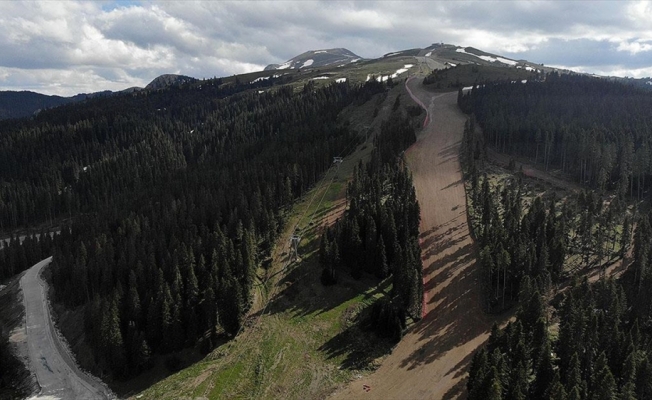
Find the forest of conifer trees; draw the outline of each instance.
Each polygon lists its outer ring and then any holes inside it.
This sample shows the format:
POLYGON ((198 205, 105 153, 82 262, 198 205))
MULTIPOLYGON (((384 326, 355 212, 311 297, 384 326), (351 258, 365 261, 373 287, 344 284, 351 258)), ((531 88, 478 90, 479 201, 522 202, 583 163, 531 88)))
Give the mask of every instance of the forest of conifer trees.
POLYGON ((650 261, 650 214, 644 211, 647 207, 645 181, 650 172, 647 151, 650 135, 648 127, 650 114, 645 111, 652 98, 650 93, 608 81, 584 77, 549 74, 543 83, 488 85, 458 97, 460 107, 472 115, 467 123, 462 149, 465 176, 469 180, 472 225, 481 247, 480 257, 488 310, 500 310, 518 303, 517 318, 503 329, 494 326, 489 342, 474 355, 467 384, 469 399, 646 399, 651 397, 650 340, 652 333, 652 279, 647 267, 650 261), (562 199, 542 195, 526 201, 521 174, 517 171, 504 187, 497 186, 485 173, 487 144, 500 152, 527 158, 544 170, 558 170, 585 185, 588 189, 562 199), (605 276, 606 267, 620 259, 627 268, 618 279, 605 276), (592 268, 600 271, 600 279, 594 284, 581 277, 592 268), (634 226, 632 259, 626 257, 632 244, 634 226), (640 199, 645 201, 633 207, 628 205, 640 199), (571 286, 559 293, 555 289, 567 286, 571 286))
POLYGON ((381 126, 380 132, 375 139, 371 160, 365 165, 360 162, 347 189, 348 209, 343 218, 323 233, 320 246, 320 263, 323 269, 322 282, 327 285, 336 284, 338 274, 346 271, 359 280, 363 273, 373 274, 380 280, 392 275, 392 290, 390 296, 381 299, 373 305, 367 323, 376 332, 397 341, 402 337, 407 315, 416 320, 421 319, 423 294, 421 251, 418 243, 420 212, 410 173, 403 164, 400 154, 416 141, 416 135, 408 117, 396 111, 381 126))
POLYGON ((2 276, 20 272, 42 256, 55 255, 50 270, 55 302, 70 310, 83 306, 85 338, 95 356, 95 372, 121 379, 132 377, 151 366, 151 357, 199 344, 204 352, 213 348, 220 336, 228 339, 237 333, 249 306, 258 267, 269 255, 291 204, 312 186, 330 166, 332 158, 360 139, 337 116, 348 104, 360 104, 386 87, 374 81, 361 86, 335 84, 317 90, 311 83, 297 91, 287 85, 262 94, 221 86, 217 81, 96 100, 43 112, 32 120, 5 121, 0 128, 0 220, 4 230, 72 218, 52 241, 43 242, 46 247, 12 245, 0 252, 2 276))
POLYGON ((608 80, 585 76, 550 73, 543 82, 529 81, 525 83, 490 84, 477 87, 464 96, 460 93, 458 104, 463 111, 474 115, 483 132, 484 142, 500 152, 516 156, 528 157, 545 170, 557 169, 579 182, 599 191, 613 190, 622 195, 627 195, 641 199, 646 190, 646 177, 652 173, 652 165, 650 161, 652 114, 648 113, 652 105, 652 92, 608 80))

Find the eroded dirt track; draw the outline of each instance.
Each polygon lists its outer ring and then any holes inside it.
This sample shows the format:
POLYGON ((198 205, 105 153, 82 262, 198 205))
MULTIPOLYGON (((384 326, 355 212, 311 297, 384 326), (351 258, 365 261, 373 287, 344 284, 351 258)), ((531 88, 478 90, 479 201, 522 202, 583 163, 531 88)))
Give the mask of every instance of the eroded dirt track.
POLYGON ((466 201, 458 153, 466 117, 460 112, 456 104, 457 93, 431 93, 421 88, 420 79, 409 81, 408 88, 428 109, 428 121, 415 143, 405 154, 412 173, 421 211, 420 241, 424 271, 424 318, 412 328, 384 361, 378 370, 369 376, 352 382, 343 390, 335 394, 335 398, 374 399, 449 399, 466 397, 465 380, 473 352, 488 338, 493 322, 504 322, 484 314, 481 308, 481 289, 478 282, 480 274, 476 264, 477 248, 470 236, 467 222, 466 201))
POLYGON ((46 294, 46 285, 39 275, 42 269, 50 263, 51 257, 38 263, 26 271, 20 282, 25 306, 26 326, 30 369, 36 376, 41 392, 33 398, 52 399, 105 399, 113 397, 103 386, 92 377, 84 373, 78 369, 68 351, 62 344, 52 323, 48 306, 46 294))

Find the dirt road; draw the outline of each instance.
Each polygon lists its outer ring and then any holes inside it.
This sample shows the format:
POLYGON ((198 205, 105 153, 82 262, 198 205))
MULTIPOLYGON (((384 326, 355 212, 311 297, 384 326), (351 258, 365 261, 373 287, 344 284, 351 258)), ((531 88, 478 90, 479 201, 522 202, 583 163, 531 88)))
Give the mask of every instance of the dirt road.
POLYGON ((29 368, 36 375, 41 391, 34 399, 105 399, 113 397, 103 385, 96 379, 78 369, 73 358, 67 349, 61 342, 52 323, 48 306, 46 294, 46 285, 40 276, 40 271, 52 261, 51 256, 31 267, 20 280, 20 286, 23 292, 26 320, 26 329, 29 357, 29 368))
POLYGON ((466 199, 458 155, 465 119, 456 104, 457 93, 430 93, 421 87, 420 78, 408 81, 408 88, 428 109, 428 123, 419 135, 417 141, 406 153, 407 161, 412 172, 421 212, 420 241, 424 271, 424 318, 412 328, 384 361, 378 370, 369 376, 352 382, 343 390, 335 394, 335 398, 374 399, 449 399, 465 397, 465 380, 473 352, 488 338, 493 321, 500 323, 508 317, 495 318, 485 315, 481 309, 481 290, 478 283, 479 273, 476 266, 477 248, 469 234, 466 210, 466 199))

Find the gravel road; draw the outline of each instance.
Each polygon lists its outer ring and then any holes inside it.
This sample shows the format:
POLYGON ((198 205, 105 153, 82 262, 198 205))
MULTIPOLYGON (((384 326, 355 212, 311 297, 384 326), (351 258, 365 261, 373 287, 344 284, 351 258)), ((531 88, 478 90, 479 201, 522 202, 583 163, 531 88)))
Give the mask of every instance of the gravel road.
POLYGON ((433 93, 426 90, 417 79, 409 79, 406 85, 408 93, 416 102, 428 111, 424 129, 418 134, 417 141, 406 152, 407 163, 413 174, 413 180, 421 210, 420 245, 422 252, 424 287, 424 318, 412 327, 375 372, 350 383, 332 396, 338 399, 465 399, 465 381, 473 352, 487 340, 493 322, 502 323, 509 316, 491 317, 481 310, 481 288, 478 282, 480 272, 476 263, 477 249, 468 229, 465 192, 458 154, 466 118, 456 106, 457 93, 433 93))
POLYGON ((74 358, 60 338, 52 322, 47 299, 47 286, 40 276, 40 272, 51 262, 52 256, 31 267, 20 280, 20 286, 23 292, 26 320, 26 329, 30 369, 35 375, 42 391, 31 399, 109 399, 114 397, 108 389, 97 379, 79 370, 75 363, 74 358))

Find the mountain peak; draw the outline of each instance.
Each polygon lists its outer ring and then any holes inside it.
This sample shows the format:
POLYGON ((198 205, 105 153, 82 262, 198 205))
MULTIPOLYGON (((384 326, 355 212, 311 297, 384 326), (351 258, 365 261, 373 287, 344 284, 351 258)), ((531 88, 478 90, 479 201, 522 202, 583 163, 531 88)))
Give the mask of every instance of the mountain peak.
POLYGON ((264 68, 266 70, 285 69, 297 69, 310 67, 312 68, 316 68, 328 66, 342 66, 362 60, 362 58, 349 50, 345 48, 333 48, 331 49, 311 50, 303 53, 289 60, 282 64, 271 64, 264 68))
POLYGON ((183 84, 196 81, 197 79, 188 76, 172 74, 165 74, 161 75, 150 82, 144 89, 153 90, 162 89, 170 86, 183 84))

